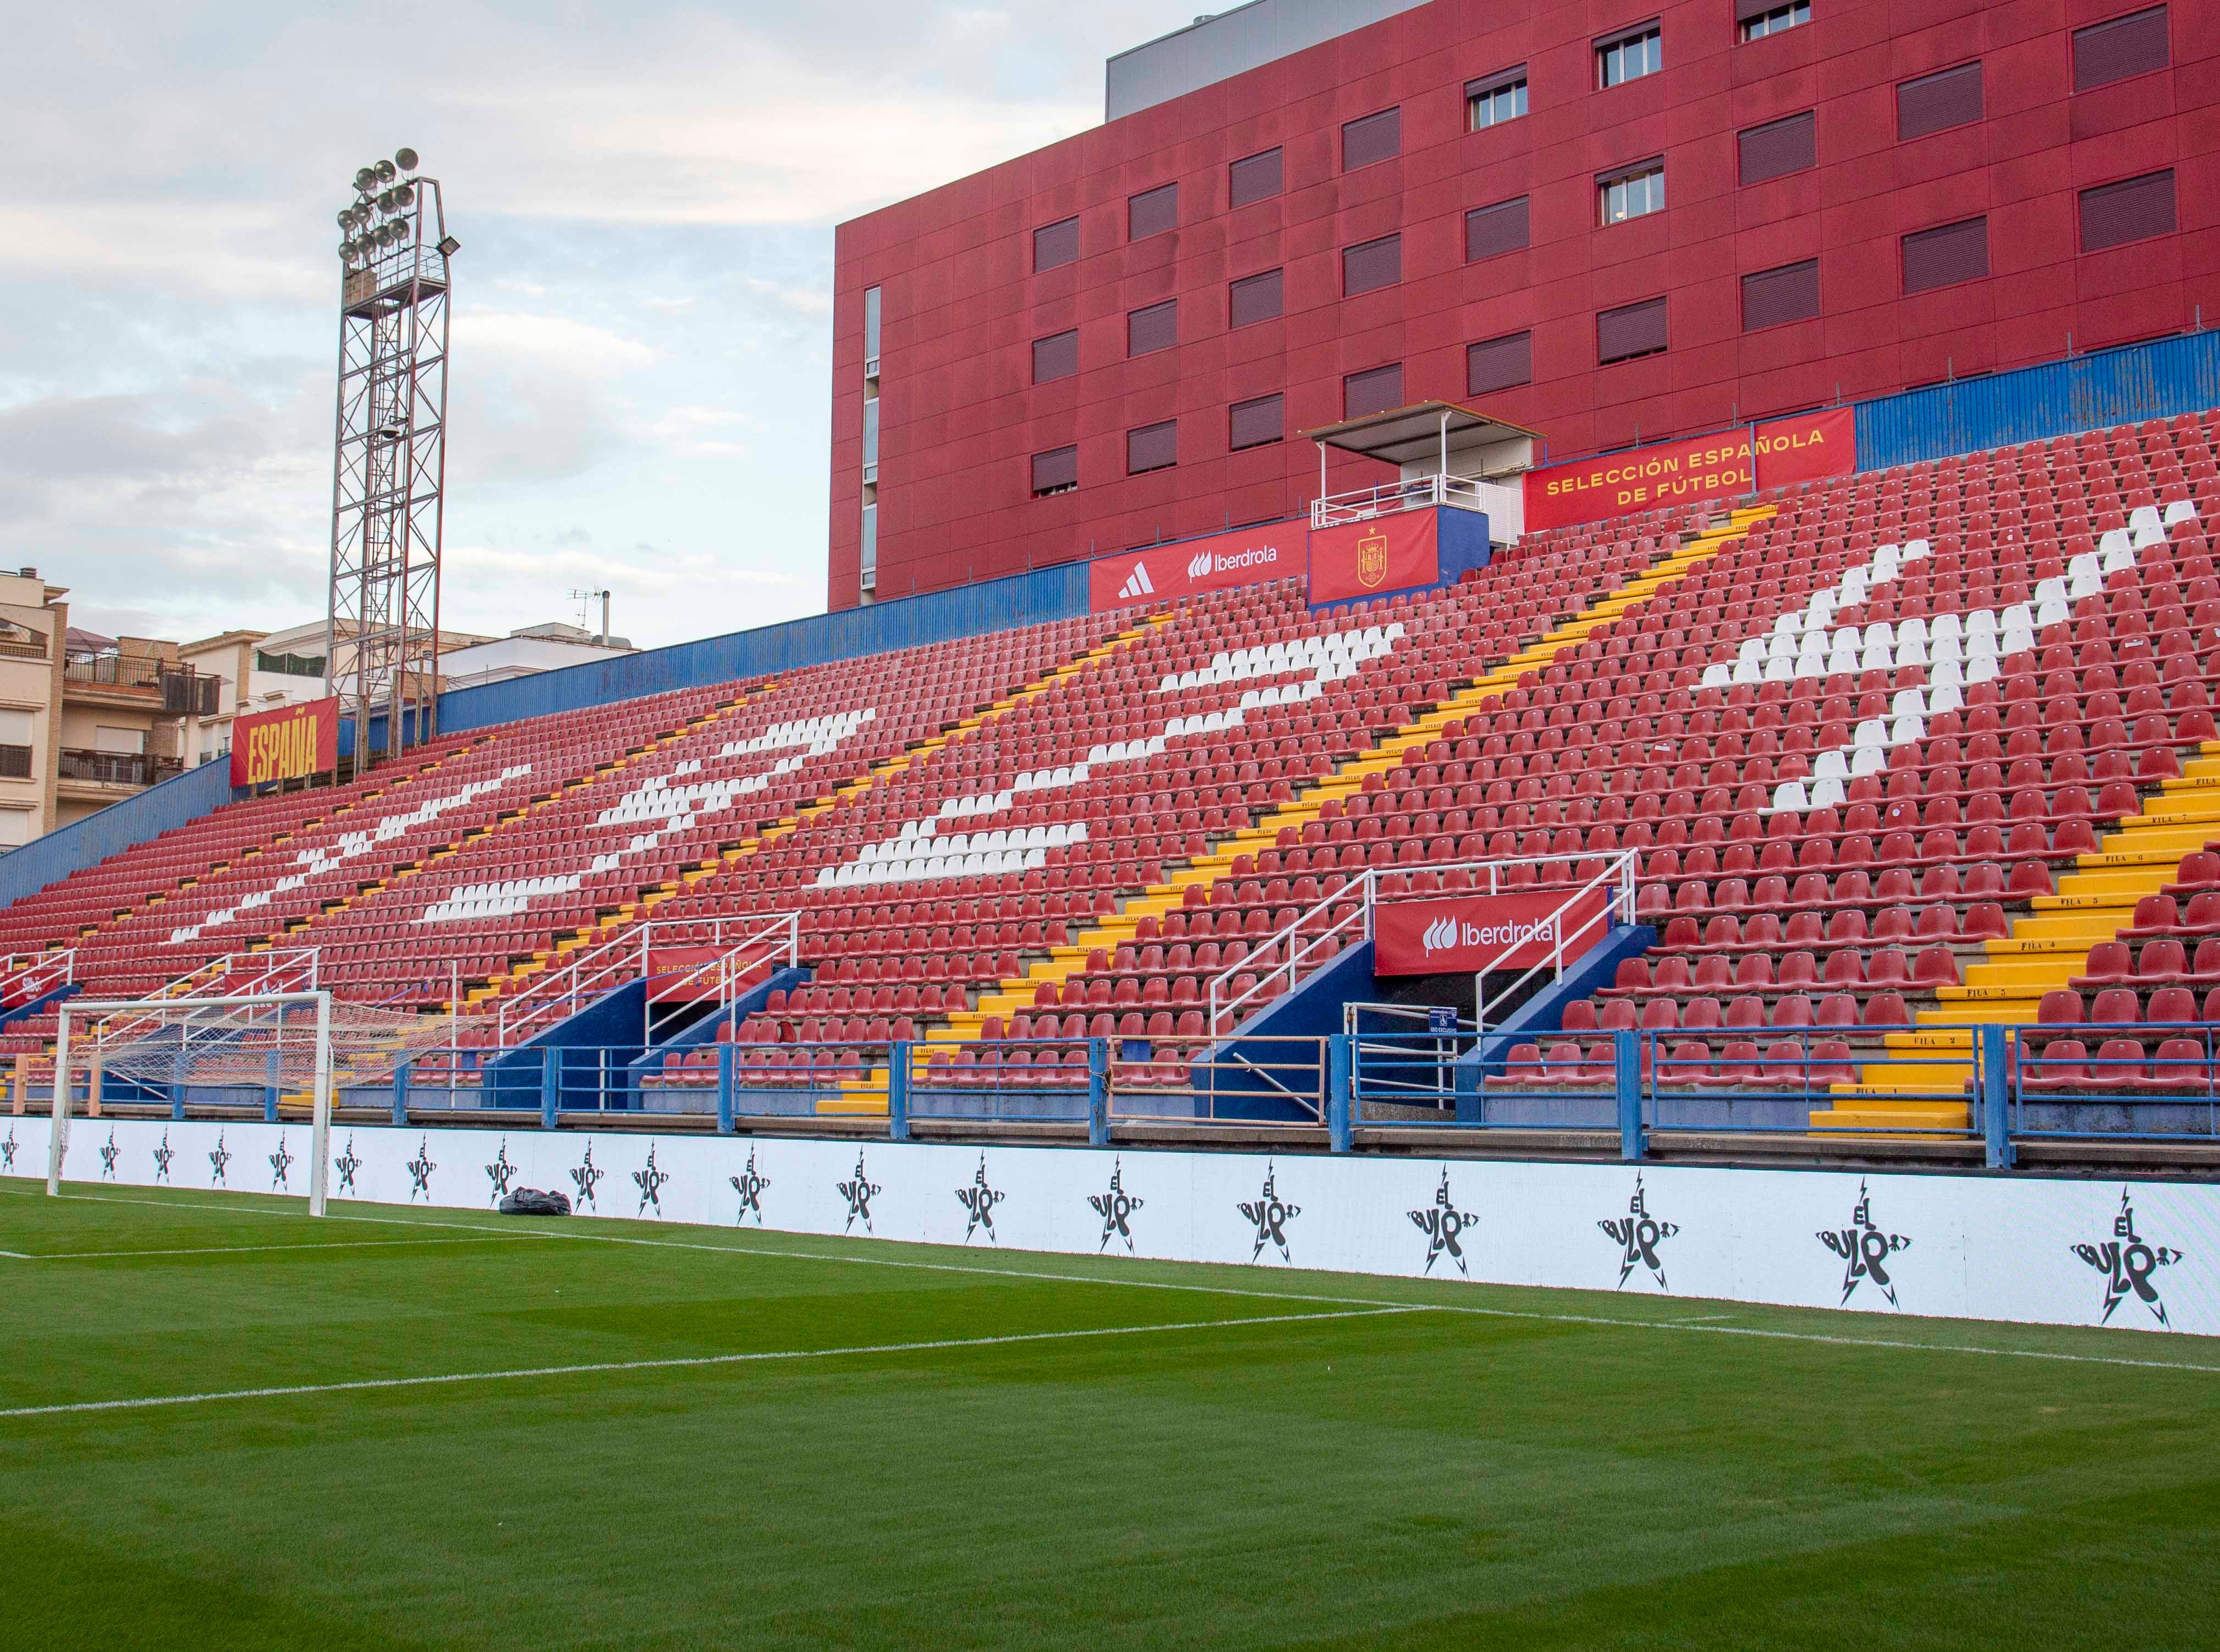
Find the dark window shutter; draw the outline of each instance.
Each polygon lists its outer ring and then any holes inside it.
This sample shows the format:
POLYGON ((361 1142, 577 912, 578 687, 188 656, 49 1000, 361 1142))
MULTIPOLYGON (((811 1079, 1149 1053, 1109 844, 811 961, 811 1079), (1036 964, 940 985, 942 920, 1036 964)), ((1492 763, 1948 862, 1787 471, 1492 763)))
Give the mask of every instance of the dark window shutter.
POLYGON ((1138 240, 1177 228, 1177 184, 1169 184, 1129 197, 1129 240, 1138 240))
POLYGON ((1074 329, 1037 340, 1033 344, 1033 383, 1043 383, 1075 374, 1078 369, 1078 333, 1074 329))
POLYGON ((1743 328, 1750 331, 1816 317, 1819 313, 1819 275, 1818 260, 1812 259, 1742 277, 1743 328))
POLYGON ((1128 432, 1128 474, 1137 474, 1168 467, 1176 463, 1176 421, 1168 421, 1128 432))
POLYGON ((1901 84, 1898 89, 1899 140, 1905 140, 1982 119, 1984 109, 1982 65, 1978 60, 1901 84))
POLYGON ((2074 91, 2082 91, 2167 66, 2170 61, 2167 7, 2161 5, 2078 30, 2073 36, 2074 91))
POLYGON ((1229 410, 1229 446, 1238 450, 1280 441, 1283 435, 1282 396, 1275 394, 1233 404, 1229 410))
POLYGON ((1233 162, 1229 168, 1229 208, 1237 208, 1279 195, 1282 189, 1282 150, 1276 147, 1233 162))
POLYGON ((1661 297, 1597 314, 1598 359, 1601 365, 1663 351, 1667 346, 1667 299, 1661 297))
POLYGON ((1740 184, 1749 186, 1816 166, 1816 123, 1813 111, 1805 111, 1739 134, 1740 184))
POLYGON ((1527 78, 1527 65, 1524 63, 1469 82, 1465 87, 1465 96, 1468 100, 1484 96, 1527 78))
POLYGON ((1737 0, 1736 22, 1738 26, 1765 15, 1787 3, 1787 0, 1737 0))
POLYGON ((1233 282, 1229 291, 1229 326, 1238 327, 1278 317, 1283 313, 1282 271, 1273 270, 1233 282))
POLYGON ((1397 284, 1401 278, 1400 234, 1344 249, 1344 296, 1352 296, 1397 284))
POLYGON ((2170 170, 2081 191, 2080 198, 2081 247, 2086 253, 2150 237, 2174 233, 2177 227, 2174 176, 2170 170))
POLYGON ((1523 196, 1470 211, 1465 216, 1467 261, 1473 261, 1527 247, 1530 244, 1529 197, 1523 196))
POLYGON ((1177 342, 1176 299, 1131 312, 1128 318, 1129 356, 1138 356, 1173 347, 1177 342))
POLYGON ((1903 284, 1905 295, 1986 277, 1989 272, 1986 218, 1975 218, 1905 235, 1902 244, 1903 284))
POLYGON ((1468 347, 1468 393, 1475 396, 1529 383, 1531 380, 1531 342, 1530 332, 1522 333, 1472 345, 1468 347))
POLYGON ((1399 363, 1348 375, 1344 380, 1344 419, 1356 419, 1403 406, 1402 365, 1399 363))
POLYGON ((1400 153, 1400 108, 1391 109, 1345 123, 1343 128, 1343 171, 1349 171, 1393 158, 1400 153))
POLYGON ((1032 462, 1032 489, 1037 495, 1056 491, 1076 486, 1077 482, 1077 450, 1075 445, 1033 455, 1032 462))
POLYGON ((1074 216, 1036 229, 1033 234, 1034 270, 1039 272, 1076 261, 1079 255, 1079 218, 1074 216))

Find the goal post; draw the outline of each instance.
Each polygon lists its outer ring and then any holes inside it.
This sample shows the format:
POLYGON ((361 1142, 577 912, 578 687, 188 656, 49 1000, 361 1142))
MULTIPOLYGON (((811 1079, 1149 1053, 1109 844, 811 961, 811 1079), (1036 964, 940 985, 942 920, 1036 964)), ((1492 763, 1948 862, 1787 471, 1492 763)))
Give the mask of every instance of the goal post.
POLYGON ((184 998, 60 1001, 54 1055, 47 1192, 59 1196, 71 1122, 81 1105, 88 1116, 119 1093, 135 1100, 185 1105, 253 1106, 259 1115, 264 1095, 309 1097, 312 1145, 309 1200, 310 1215, 325 1214, 329 1166, 329 1131, 334 1087, 334 1005, 328 990, 184 998))

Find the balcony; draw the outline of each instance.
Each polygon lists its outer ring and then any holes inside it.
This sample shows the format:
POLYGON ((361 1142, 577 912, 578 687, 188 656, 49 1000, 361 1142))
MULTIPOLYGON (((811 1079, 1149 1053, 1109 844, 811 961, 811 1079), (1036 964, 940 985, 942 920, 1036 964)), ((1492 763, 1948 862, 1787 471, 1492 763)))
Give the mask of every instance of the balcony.
POLYGON ((140 709, 159 709, 164 715, 213 717, 219 710, 221 678, 199 675, 190 667, 175 665, 155 657, 106 653, 68 661, 64 668, 65 697, 140 709))
POLYGON ((170 777, 182 771, 181 759, 135 753, 122 753, 80 749, 64 749, 58 753, 58 776, 62 784, 106 789, 140 789, 170 777))

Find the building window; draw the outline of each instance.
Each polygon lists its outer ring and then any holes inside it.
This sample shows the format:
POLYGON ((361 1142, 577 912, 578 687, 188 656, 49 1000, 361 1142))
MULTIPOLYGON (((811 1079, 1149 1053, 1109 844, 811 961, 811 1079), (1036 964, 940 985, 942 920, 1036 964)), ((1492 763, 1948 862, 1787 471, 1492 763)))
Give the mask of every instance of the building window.
POLYGON ((1531 333, 1524 332, 1469 346, 1468 349, 1468 393, 1476 396, 1526 384, 1531 382, 1531 333))
POLYGON ((1899 84, 1897 90, 1899 141, 1903 141, 1981 120, 1984 113, 1982 65, 1977 60, 1899 84))
POLYGON ((1662 71, 1662 25, 1655 20, 1635 29, 1595 42, 1599 87, 1606 88, 1662 71))
POLYGON ((1343 170, 1348 171, 1393 158, 1400 153, 1400 108, 1394 108, 1345 123, 1342 128, 1343 170))
POLYGON ((1032 460, 1032 492, 1034 498, 1044 497, 1074 490, 1077 485, 1077 450, 1076 445, 1034 454, 1032 460))
POLYGON ((1279 195, 1282 190, 1282 150, 1277 147, 1232 162, 1228 168, 1229 209, 1238 208, 1279 195))
POLYGON ((1905 235, 1902 241, 1903 291, 1909 295, 1986 277, 1989 271, 1985 217, 1979 217, 1905 235))
POLYGON ((859 548, 859 586, 864 591, 876 590, 877 566, 876 526, 876 504, 871 502, 862 507, 859 548))
POLYGON ((868 397, 864 403, 863 463, 867 469, 876 467, 879 458, 880 415, 880 397, 868 397))
POLYGON ((1229 448, 1234 452, 1280 442, 1284 435, 1282 395, 1277 393, 1232 404, 1229 410, 1229 448))
POLYGON ((1813 111, 1805 111, 1738 134, 1739 183, 1750 185, 1816 167, 1816 123, 1813 111))
POLYGON ((1525 115, 1528 111, 1527 66, 1521 65, 1469 84, 1466 88, 1470 129, 1476 131, 1525 115))
POLYGON ((1036 273, 1075 262, 1079 255, 1079 219, 1076 215, 1037 229, 1033 232, 1033 266, 1036 273))
POLYGON ((1032 346, 1033 382, 1039 384, 1074 375, 1078 370, 1078 334, 1076 328, 1036 340, 1032 346))
POLYGON ((1741 39, 1747 43, 1810 22, 1810 0, 1790 0, 1790 3, 1778 3, 1776 0, 1737 0, 1737 13, 1741 39))
POLYGON ((1466 259, 1471 262, 1525 248, 1530 245, 1529 198, 1522 196, 1469 211, 1465 219, 1466 259))
MULTIPOLYGON (((0 848, 10 848, 22 845, 30 840, 31 810, 24 809, 0 809, 0 848)), ((27 770, 23 777, 28 777, 27 770)))
POLYGON ((2175 232, 2177 224, 2174 174, 2169 170, 2083 190, 2079 196, 2081 250, 2086 253, 2175 232))
POLYGON ((1136 357, 1174 347, 1177 342, 1176 300, 1171 300, 1128 313, 1128 356, 1136 357))
POLYGON ((1177 186, 1175 182, 1130 196, 1128 203, 1128 240, 1136 241, 1174 229, 1177 225, 1177 186))
POLYGON ((1402 365, 1398 363, 1347 375, 1344 379, 1344 419, 1358 419, 1403 406, 1402 365))
POLYGON ((326 662, 324 657, 299 655, 288 652, 273 653, 257 650, 254 658, 253 669, 258 671, 306 676, 321 677, 325 675, 326 662))
POLYGON ((876 377, 881 351, 882 289, 873 286, 864 292, 864 340, 865 377, 876 377))
POLYGON ((1353 296, 1397 284, 1401 277, 1400 233, 1344 249, 1344 296, 1353 296))
POLYGON ((1597 179, 1600 223, 1607 225, 1663 210, 1665 204, 1665 170, 1662 159, 1644 162, 1636 168, 1603 176, 1597 179))
POLYGON ((1137 475, 1171 467, 1176 463, 1176 422, 1175 419, 1128 431, 1128 475, 1137 475))
POLYGON ((1743 277, 1741 284, 1743 330, 1748 332, 1818 317, 1820 309, 1818 264, 1815 259, 1743 277))
POLYGON ((18 708, 0 708, 0 777, 26 779, 31 777, 34 717, 29 710, 18 708))
POLYGON ((2167 7, 2161 5, 2077 30, 2073 36, 2073 90, 2080 92, 2167 67, 2170 62, 2167 7))
POLYGON ((1239 327, 1279 317, 1283 311, 1283 290, 1282 271, 1275 269, 1232 282, 1229 290, 1229 327, 1239 327))
POLYGON ((1661 297, 1598 313, 1596 319, 1599 365, 1609 365, 1663 352, 1667 347, 1667 299, 1661 297))

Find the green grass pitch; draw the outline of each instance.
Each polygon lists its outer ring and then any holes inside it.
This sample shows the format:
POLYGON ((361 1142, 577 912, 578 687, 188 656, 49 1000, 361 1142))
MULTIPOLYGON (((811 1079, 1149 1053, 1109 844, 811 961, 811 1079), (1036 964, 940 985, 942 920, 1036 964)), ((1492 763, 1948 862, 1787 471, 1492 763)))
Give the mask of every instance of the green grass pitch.
POLYGON ((53 1200, 18 1183, 0 1196, 0 1646, 249 1649, 1356 1646, 1571 1648, 2220 1646, 2220 1348, 2210 1340, 1759 1309, 1728 1304, 834 1241, 773 1233, 358 1208, 316 1223, 295 1201, 121 1190, 53 1200))

